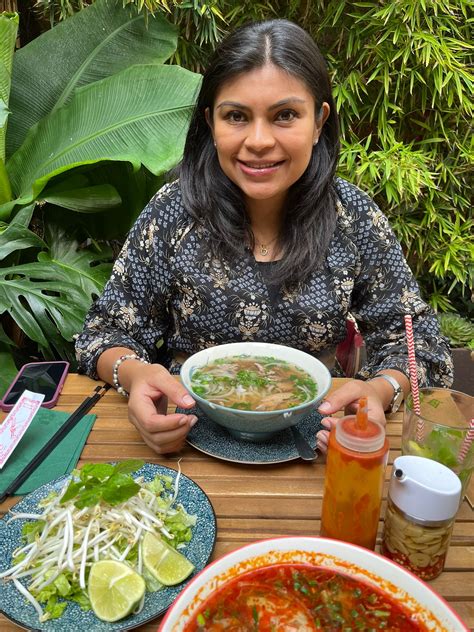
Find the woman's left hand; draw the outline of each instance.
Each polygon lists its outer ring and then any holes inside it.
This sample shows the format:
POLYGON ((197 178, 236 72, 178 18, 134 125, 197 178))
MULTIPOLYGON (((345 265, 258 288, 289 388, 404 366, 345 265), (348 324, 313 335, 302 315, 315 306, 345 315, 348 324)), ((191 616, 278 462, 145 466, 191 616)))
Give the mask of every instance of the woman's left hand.
POLYGON ((359 380, 351 380, 326 397, 318 409, 320 413, 327 416, 323 418, 322 423, 328 430, 322 430, 317 433, 317 447, 321 452, 326 453, 329 439, 329 430, 334 427, 340 418, 332 417, 331 415, 341 410, 345 410, 345 414, 353 414, 357 409, 358 400, 362 397, 367 397, 368 407, 368 418, 385 426, 386 420, 383 405, 377 390, 370 382, 359 380))

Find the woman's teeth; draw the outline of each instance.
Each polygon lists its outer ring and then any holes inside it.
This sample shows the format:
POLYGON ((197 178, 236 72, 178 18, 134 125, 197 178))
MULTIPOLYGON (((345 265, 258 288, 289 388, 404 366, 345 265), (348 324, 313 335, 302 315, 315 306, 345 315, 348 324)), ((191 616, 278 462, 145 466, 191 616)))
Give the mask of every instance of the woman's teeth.
POLYGON ((280 163, 277 162, 262 164, 255 165, 250 163, 244 162, 243 164, 248 167, 254 169, 261 169, 270 168, 275 166, 280 163))

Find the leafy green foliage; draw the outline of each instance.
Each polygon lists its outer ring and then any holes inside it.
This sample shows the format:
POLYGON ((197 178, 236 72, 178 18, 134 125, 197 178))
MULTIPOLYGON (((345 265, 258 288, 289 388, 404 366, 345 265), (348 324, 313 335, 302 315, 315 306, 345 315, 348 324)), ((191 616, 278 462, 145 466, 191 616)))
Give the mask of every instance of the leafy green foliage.
POLYGON ((156 64, 165 62, 175 50, 177 39, 176 29, 161 16, 157 16, 147 27, 143 17, 131 8, 124 11, 117 0, 99 0, 92 6, 51 30, 46 32, 15 53, 10 101, 11 116, 7 144, 7 155, 11 156, 23 142, 29 130, 47 115, 68 104, 77 89, 113 75, 137 64, 156 64))
POLYGON ((2 397, 6 392, 17 372, 17 369, 14 362, 12 357, 8 350, 8 346, 0 342, 0 397, 2 397))
POLYGON ((129 499, 139 491, 140 485, 136 483, 130 474, 143 466, 144 462, 137 460, 127 460, 114 465, 105 463, 89 463, 84 465, 82 469, 75 471, 77 478, 72 478, 65 493, 61 500, 62 504, 75 498, 74 504, 79 509, 97 504, 102 501, 113 506, 129 499))
POLYGON ((6 156, 5 145, 7 123, 9 112, 8 106, 9 100, 14 46, 19 23, 19 18, 17 14, 4 13, 0 13, 0 204, 10 199, 11 193, 11 189, 5 169, 5 160, 6 156))
POLYGON ((69 104, 58 109, 47 116, 29 132, 22 146, 8 161, 7 168, 12 188, 18 198, 16 202, 27 203, 39 196, 43 188, 52 178, 81 164, 89 164, 107 160, 128 161, 137 169, 142 164, 156 175, 174 166, 180 157, 199 79, 197 75, 179 67, 154 64, 133 66, 114 75, 78 89, 69 104), (157 85, 160 91, 158 98, 157 85))
POLYGON ((462 347, 467 346, 474 350, 474 324, 466 319, 456 314, 450 313, 438 314, 438 318, 440 325, 441 333, 446 336, 449 340, 451 347, 462 347))
POLYGON ((132 6, 125 9, 115 0, 97 0, 92 6, 37 38, 14 55, 12 88, 8 124, 6 165, 0 160, 0 274, 0 341, 3 351, 14 348, 13 337, 27 348, 19 354, 69 359, 74 365, 73 336, 81 329, 89 305, 101 292, 111 270, 111 262, 118 249, 113 240, 123 240, 137 214, 163 181, 162 174, 175 165, 180 158, 200 76, 182 68, 163 64, 175 51, 177 40, 176 28, 158 15, 146 26, 145 17, 132 6))
POLYGON ((474 254, 473 225, 470 196, 473 158, 471 126, 473 81, 472 66, 472 16, 470 0, 388 0, 384 3, 348 0, 297 0, 256 3, 250 0, 213 0, 207 3, 172 0, 134 0, 140 10, 165 14, 178 26, 181 37, 173 59, 189 68, 200 69, 223 34, 249 21, 279 17, 293 20, 309 31, 318 43, 329 64, 343 137, 339 173, 371 194, 390 219, 425 295, 437 310, 465 310, 465 290, 474 285, 474 254))
POLYGON ((421 4, 398 0, 381 4, 366 2, 320 1, 314 9, 324 16, 312 33, 326 46, 325 53, 330 62, 344 137, 340 165, 340 174, 355 182, 373 196, 389 217, 425 293, 436 309, 452 309, 449 295, 455 285, 466 287, 472 284, 474 247, 469 197, 469 175, 472 170, 472 151, 468 142, 469 125, 472 118, 472 74, 469 70, 469 59, 473 49, 469 42, 470 22, 467 2, 444 2, 429 0, 421 4))

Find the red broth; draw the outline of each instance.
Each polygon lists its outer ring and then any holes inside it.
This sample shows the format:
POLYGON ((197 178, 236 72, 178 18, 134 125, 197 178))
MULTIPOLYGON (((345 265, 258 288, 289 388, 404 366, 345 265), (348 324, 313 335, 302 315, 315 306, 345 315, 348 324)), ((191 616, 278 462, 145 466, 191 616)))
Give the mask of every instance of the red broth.
POLYGON ((262 568, 245 573, 229 581, 206 599, 185 628, 185 632, 197 632, 203 630, 207 632, 309 632, 355 631, 368 632, 383 630, 394 632, 427 632, 426 626, 416 620, 416 616, 395 601, 391 597, 369 584, 340 573, 320 567, 301 564, 281 564, 262 568))

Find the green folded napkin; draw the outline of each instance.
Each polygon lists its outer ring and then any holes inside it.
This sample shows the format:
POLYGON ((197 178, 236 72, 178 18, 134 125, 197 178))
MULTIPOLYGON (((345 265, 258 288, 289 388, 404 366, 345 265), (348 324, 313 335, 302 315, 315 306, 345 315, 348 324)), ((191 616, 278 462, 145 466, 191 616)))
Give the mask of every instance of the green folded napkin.
MULTIPOLYGON (((20 495, 27 494, 44 484, 71 472, 76 465, 96 417, 96 414, 87 414, 77 424, 50 453, 44 460, 30 475, 14 494, 20 495)), ((11 455, 4 468, 0 470, 0 495, 6 489, 69 417, 70 413, 52 410, 40 407, 29 427, 11 455)))

